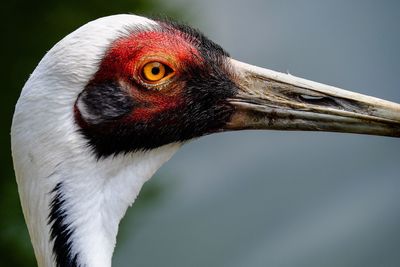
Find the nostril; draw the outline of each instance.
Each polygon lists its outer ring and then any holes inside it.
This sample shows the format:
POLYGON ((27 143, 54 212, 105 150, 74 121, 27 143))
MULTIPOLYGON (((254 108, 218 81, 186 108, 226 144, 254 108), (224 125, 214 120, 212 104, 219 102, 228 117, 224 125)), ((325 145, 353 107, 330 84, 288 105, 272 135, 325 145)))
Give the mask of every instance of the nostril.
POLYGON ((325 98, 324 96, 316 96, 306 95, 302 94, 304 95, 300 95, 300 98, 304 100, 308 100, 306 101, 311 100, 311 101, 314 100, 321 100, 325 98))
POLYGON ((308 104, 317 105, 332 106, 336 106, 338 105, 336 101, 333 99, 329 97, 325 96, 315 96, 302 94, 298 96, 300 101, 308 104))

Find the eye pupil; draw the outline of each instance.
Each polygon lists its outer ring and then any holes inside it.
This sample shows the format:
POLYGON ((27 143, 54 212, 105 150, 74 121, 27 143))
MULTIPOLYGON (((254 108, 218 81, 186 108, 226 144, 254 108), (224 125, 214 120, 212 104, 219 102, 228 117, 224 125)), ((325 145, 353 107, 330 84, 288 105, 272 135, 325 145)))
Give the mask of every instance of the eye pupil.
POLYGON ((153 67, 151 71, 153 75, 158 75, 160 72, 160 68, 158 67, 153 67))

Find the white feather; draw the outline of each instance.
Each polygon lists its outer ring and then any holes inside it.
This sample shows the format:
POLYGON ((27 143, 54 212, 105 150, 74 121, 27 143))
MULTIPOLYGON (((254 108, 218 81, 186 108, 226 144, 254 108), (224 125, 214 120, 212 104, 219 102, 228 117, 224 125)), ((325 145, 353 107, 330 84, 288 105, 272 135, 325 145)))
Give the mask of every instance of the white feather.
POLYGON ((51 191, 62 180, 64 196, 68 200, 66 209, 70 226, 74 228, 72 251, 79 252, 79 260, 88 266, 104 267, 110 266, 119 222, 129 205, 133 203, 142 186, 164 162, 170 158, 180 145, 172 144, 149 151, 110 158, 98 162, 91 152, 82 136, 78 133, 73 114, 73 106, 79 94, 98 69, 98 65, 107 49, 114 40, 128 34, 129 30, 136 27, 157 27, 156 22, 142 17, 131 15, 117 15, 99 19, 86 24, 57 43, 45 56, 34 71, 24 87, 15 109, 11 133, 14 165, 22 207, 32 241, 38 265, 48 267, 55 266, 50 239, 48 221, 49 207, 52 197, 51 191))

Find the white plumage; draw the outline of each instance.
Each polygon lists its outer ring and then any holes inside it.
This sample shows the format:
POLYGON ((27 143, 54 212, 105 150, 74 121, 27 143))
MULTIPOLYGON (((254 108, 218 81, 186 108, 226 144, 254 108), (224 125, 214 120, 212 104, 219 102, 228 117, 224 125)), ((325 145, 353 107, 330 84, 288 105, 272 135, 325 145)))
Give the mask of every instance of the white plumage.
POLYGON ((109 158, 98 162, 77 130, 73 117, 73 107, 78 95, 94 74, 103 55, 112 41, 127 34, 127 30, 134 25, 156 25, 152 20, 132 15, 118 15, 103 18, 90 22, 64 38, 48 52, 39 64, 23 88, 15 110, 11 132, 14 166, 23 210, 39 266, 55 266, 49 234, 48 213, 54 187, 62 180, 65 188, 65 197, 70 199, 68 210, 72 226, 76 228, 74 247, 87 266, 111 266, 111 259, 119 222, 126 210, 133 202, 142 186, 164 162, 168 160, 179 147, 179 144, 171 144, 154 150, 109 158))

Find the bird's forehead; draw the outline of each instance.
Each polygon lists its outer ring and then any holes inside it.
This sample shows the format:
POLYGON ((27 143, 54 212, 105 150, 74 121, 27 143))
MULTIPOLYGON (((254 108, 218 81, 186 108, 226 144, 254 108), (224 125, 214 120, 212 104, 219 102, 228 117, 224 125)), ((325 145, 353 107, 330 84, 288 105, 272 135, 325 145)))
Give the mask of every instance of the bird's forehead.
POLYGON ((195 55, 198 55, 198 51, 193 44, 191 44, 187 38, 176 30, 161 31, 153 30, 148 30, 130 34, 128 37, 118 39, 117 41, 112 44, 110 52, 122 56, 126 55, 129 56, 149 56, 149 54, 157 54, 157 53, 166 55, 174 56, 181 60, 190 59, 195 55))
POLYGON ((111 77, 118 73, 123 76, 128 76, 137 71, 143 62, 156 61, 163 61, 169 64, 172 64, 176 71, 180 70, 182 65, 192 62, 201 63, 202 58, 194 42, 177 30, 169 29, 170 30, 159 29, 148 29, 143 31, 133 32, 128 35, 114 41, 106 52, 105 56, 101 62, 97 78, 100 76, 107 78, 111 77))

